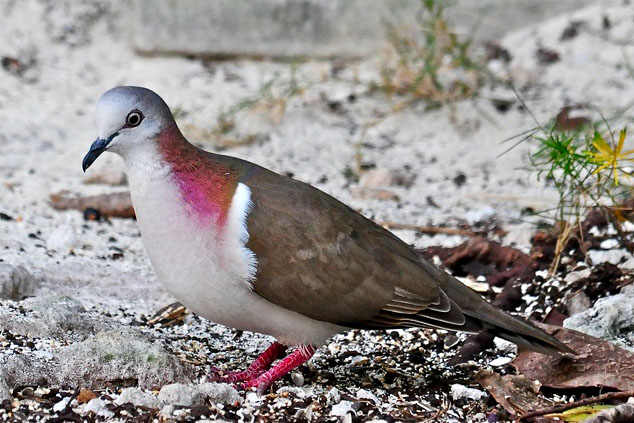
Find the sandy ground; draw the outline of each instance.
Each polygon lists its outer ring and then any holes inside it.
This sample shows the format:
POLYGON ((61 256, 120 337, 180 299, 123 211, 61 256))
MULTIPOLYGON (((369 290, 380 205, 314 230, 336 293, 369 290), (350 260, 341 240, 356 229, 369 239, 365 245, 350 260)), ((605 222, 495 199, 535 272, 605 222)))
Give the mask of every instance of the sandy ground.
MULTIPOLYGON (((64 190, 83 195, 126 190, 124 186, 85 183, 91 177, 118 179, 123 169, 118 157, 104 155, 87 175, 82 175, 81 160, 94 137, 93 110, 96 99, 106 90, 117 85, 143 85, 156 91, 171 105, 186 136, 206 149, 238 156, 315 185, 378 221, 455 226, 493 219, 509 233, 503 241, 525 250, 534 225, 520 214, 527 206, 539 211, 554 206, 556 192, 525 172, 528 144, 501 155, 510 146, 500 141, 535 126, 532 116, 523 109, 512 90, 500 84, 487 84, 476 99, 461 101, 429 111, 420 103, 395 112, 394 107, 401 100, 368 90, 380 77, 381 57, 350 63, 322 61, 293 65, 261 61, 230 61, 210 62, 186 58, 138 57, 127 44, 125 4, 102 1, 48 1, 26 0, 0 3, 0 56, 19 60, 18 68, 5 61, 0 73, 0 210, 14 220, 0 220, 0 262, 24 266, 44 283, 40 292, 61 293, 73 297, 89 309, 110 310, 124 309, 131 315, 147 315, 173 301, 158 284, 146 258, 134 220, 112 219, 110 223, 85 222, 79 211, 57 212, 48 205, 49 194, 64 190), (251 144, 227 148, 212 134, 219 116, 275 78, 274 90, 282 91, 293 72, 301 92, 287 100, 285 112, 263 106, 237 115, 237 124, 230 137, 255 139, 251 144), (353 167, 359 151, 364 164, 399 174, 411 184, 384 187, 399 199, 367 198, 359 193, 360 184, 346 177, 346 168, 353 167), (510 100, 511 106, 504 113, 494 108, 493 99, 510 100), (112 260, 115 249, 123 250, 123 258, 112 260)), ((500 42, 512 55, 511 62, 489 61, 489 70, 505 81, 511 80, 535 117, 544 125, 565 104, 581 104, 596 108, 609 117, 634 101, 634 77, 625 63, 634 56, 634 11, 621 0, 597 1, 589 7, 509 34, 500 42), (535 54, 539 46, 557 51, 561 60, 551 64, 540 64, 535 54), (561 41, 561 33, 573 21, 582 21, 577 37, 561 41)), ((460 237, 418 235, 412 231, 396 231, 405 240, 418 246, 458 244, 460 237)))

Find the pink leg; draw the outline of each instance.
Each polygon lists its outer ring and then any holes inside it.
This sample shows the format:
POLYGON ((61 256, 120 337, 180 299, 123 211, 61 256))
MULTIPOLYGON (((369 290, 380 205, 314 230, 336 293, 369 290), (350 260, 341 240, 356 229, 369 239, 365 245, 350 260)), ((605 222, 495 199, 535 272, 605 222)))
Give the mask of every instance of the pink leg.
POLYGON ((227 372, 221 375, 221 374, 216 373, 208 377, 209 380, 215 382, 227 382, 231 383, 241 381, 247 381, 256 378, 269 368, 271 364, 286 350, 287 347, 277 342, 274 342, 249 366, 247 370, 235 372, 227 372))
POLYGON ((300 345, 299 347, 273 367, 256 378, 247 381, 242 385, 245 388, 257 387, 258 394, 262 394, 270 385, 297 367, 310 359, 314 354, 316 350, 316 347, 312 345, 300 345))

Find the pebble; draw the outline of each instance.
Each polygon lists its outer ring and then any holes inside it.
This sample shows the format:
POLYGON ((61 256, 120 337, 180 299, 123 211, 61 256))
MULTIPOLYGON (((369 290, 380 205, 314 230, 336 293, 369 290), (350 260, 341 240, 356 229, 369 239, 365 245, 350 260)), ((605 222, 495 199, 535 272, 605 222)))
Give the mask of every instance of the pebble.
POLYGON ((56 412, 60 412, 65 409, 69 402, 71 398, 72 397, 65 397, 60 401, 56 403, 53 407, 53 411, 56 412))
POLYGON ((488 394, 482 391, 459 384, 452 384, 450 390, 451 395, 454 401, 462 399, 475 400, 477 401, 488 397, 488 394))
POLYGON ((511 362, 513 360, 509 357, 499 357, 489 362, 489 365, 493 367, 499 367, 507 364, 511 362))
POLYGON ((158 398, 161 402, 167 405, 171 405, 189 407, 204 405, 208 402, 217 403, 230 403, 241 402, 241 398, 237 391, 232 387, 226 384, 214 383, 205 383, 198 385, 193 385, 178 383, 162 386, 158 398))
POLYGON ((83 412, 86 413, 92 412, 97 416, 105 417, 106 418, 110 418, 114 416, 114 413, 106 408, 107 402, 99 398, 94 398, 88 402, 84 408, 83 412))
POLYGON ((303 386, 305 381, 303 375, 300 373, 295 372, 291 374, 291 378, 294 384, 299 387, 303 386))
POLYGON ((330 389, 326 395, 327 403, 328 404, 338 403, 341 399, 341 395, 339 391, 336 387, 334 387, 330 389))
POLYGON ((330 413, 331 416, 345 416, 349 413, 354 413, 353 404, 353 402, 347 400, 343 400, 333 406, 330 413))
POLYGON ((366 399, 370 400, 375 403, 374 404, 378 406, 381 402, 377 396, 375 394, 368 390, 364 389, 361 389, 357 391, 356 396, 359 399, 366 399))
POLYGON ((26 268, 20 265, 16 266, 4 263, 0 263, 0 298, 18 301, 35 294, 40 284, 39 280, 35 279, 26 268))
POLYGON ((591 301, 587 295, 582 291, 578 291, 565 296, 561 302, 566 306, 567 313, 571 316, 583 312, 589 309, 592 305, 591 301))
POLYGON ((587 277, 591 274, 591 272, 590 268, 586 268, 581 270, 569 272, 564 278, 564 282, 568 284, 570 284, 587 277))
POLYGON ((619 246, 619 240, 615 239, 609 239, 602 241, 600 244, 600 248, 608 250, 616 247, 619 246))
POLYGON ((130 403, 136 406, 140 406, 152 409, 157 409, 161 407, 161 403, 157 397, 138 388, 134 387, 129 387, 124 389, 118 398, 113 402, 118 405, 122 405, 126 403, 130 403))

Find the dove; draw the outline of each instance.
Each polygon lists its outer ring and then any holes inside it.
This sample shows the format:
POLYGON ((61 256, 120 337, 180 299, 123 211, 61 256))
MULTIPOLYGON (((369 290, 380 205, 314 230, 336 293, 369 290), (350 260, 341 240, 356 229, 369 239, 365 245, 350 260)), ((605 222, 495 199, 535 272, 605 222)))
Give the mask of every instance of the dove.
POLYGON ((407 244, 393 234, 331 196, 312 186, 241 159, 205 151, 188 142, 179 129, 168 106, 159 95, 144 87, 123 86, 110 89, 98 100, 95 113, 98 136, 83 159, 82 167, 85 172, 103 152, 114 152, 124 160, 132 200, 143 244, 156 275, 167 291, 193 312, 213 322, 233 328, 270 335, 276 339, 246 370, 224 373, 214 368, 209 379, 241 384, 244 388, 256 388, 261 392, 290 371, 309 360, 318 348, 334 335, 352 329, 388 329, 418 327, 477 333, 484 330, 525 348, 547 354, 573 353, 566 345, 524 320, 501 311, 455 278, 422 258, 407 244))

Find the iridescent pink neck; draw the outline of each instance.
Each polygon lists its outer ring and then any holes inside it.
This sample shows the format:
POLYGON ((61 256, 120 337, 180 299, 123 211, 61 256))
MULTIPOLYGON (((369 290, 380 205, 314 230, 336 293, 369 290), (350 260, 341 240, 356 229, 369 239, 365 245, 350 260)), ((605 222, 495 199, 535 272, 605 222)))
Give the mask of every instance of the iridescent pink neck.
POLYGON ((197 148, 188 142, 174 124, 174 127, 163 131, 159 137, 159 149, 165 161, 171 166, 173 178, 181 193, 182 198, 191 214, 196 217, 202 226, 212 225, 216 227, 224 227, 233 195, 237 186, 237 180, 234 172, 230 172, 228 166, 217 161, 211 154, 197 148))

